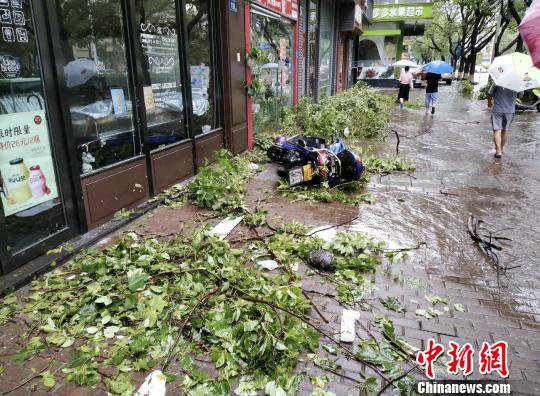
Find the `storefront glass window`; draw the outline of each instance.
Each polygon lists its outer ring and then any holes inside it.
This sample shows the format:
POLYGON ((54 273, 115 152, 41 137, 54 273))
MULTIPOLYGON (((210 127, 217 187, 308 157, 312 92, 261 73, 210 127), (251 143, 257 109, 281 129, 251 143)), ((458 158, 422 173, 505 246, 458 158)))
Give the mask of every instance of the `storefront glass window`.
POLYGON ((317 52, 318 30, 318 1, 309 0, 309 7, 307 17, 307 53, 308 57, 307 66, 307 74, 308 80, 307 95, 314 98, 316 94, 317 84, 317 52))
POLYGON ((50 128, 47 118, 48 110, 42 83, 39 51, 36 40, 33 17, 28 1, 12 1, 0 10, 2 17, 2 33, 0 37, 0 198, 7 231, 7 253, 13 255, 27 247, 33 245, 66 228, 66 219, 56 175, 56 166, 49 132, 50 128))
POLYGON ((333 72, 333 58, 334 44, 333 46, 334 38, 333 34, 334 26, 334 5, 330 2, 324 1, 321 5, 320 41, 319 68, 319 97, 327 96, 331 95, 333 72))
POLYGON ((191 82, 193 116, 192 123, 192 129, 195 135, 208 132, 221 126, 215 107, 215 99, 216 101, 214 78, 215 71, 214 68, 210 22, 209 0, 186 0, 186 7, 187 53, 191 82))
POLYGON ((135 140, 136 136, 132 110, 132 95, 129 88, 122 13, 120 0, 56 0, 59 18, 62 51, 65 62, 64 69, 66 91, 65 101, 69 103, 73 133, 79 154, 82 175, 137 155, 135 140))
POLYGON ((253 83, 262 88, 253 97, 253 111, 255 126, 255 132, 260 132, 275 126, 283 108, 289 108, 293 103, 293 78, 294 74, 293 55, 293 25, 288 19, 266 15, 256 12, 251 12, 251 46, 255 46, 266 54, 269 62, 255 67, 251 69, 253 83))
POLYGON ((362 68, 361 79, 394 79, 394 68, 392 65, 396 60, 397 47, 399 36, 376 36, 362 39, 359 43, 357 64, 362 68))
POLYGON ((151 150, 188 138, 183 125, 184 100, 182 94, 182 87, 178 41, 180 31, 176 19, 176 10, 174 0, 157 2, 153 0, 137 0, 136 5, 140 42, 143 55, 143 91, 148 129, 148 133, 145 139, 145 143, 151 150))

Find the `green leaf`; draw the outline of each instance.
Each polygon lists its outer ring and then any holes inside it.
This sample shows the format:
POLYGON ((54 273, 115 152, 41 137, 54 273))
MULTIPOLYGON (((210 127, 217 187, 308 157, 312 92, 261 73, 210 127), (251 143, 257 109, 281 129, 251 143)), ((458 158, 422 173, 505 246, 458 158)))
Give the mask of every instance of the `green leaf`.
POLYGON ((462 312, 466 312, 465 306, 463 304, 457 303, 455 304, 454 305, 454 309, 457 311, 462 312))
POLYGON ((106 382, 109 392, 113 395, 130 396, 134 394, 136 388, 131 382, 131 376, 126 373, 121 373, 116 378, 112 379, 107 379, 106 382))
POLYGON ((118 326, 109 326, 105 328, 103 333, 105 338, 110 339, 114 337, 115 335, 120 329, 118 326))
POLYGON ((393 297, 389 297, 385 299, 379 299, 379 300, 383 306, 392 311, 400 313, 405 313, 407 310, 405 305, 400 302, 397 298, 393 297))
POLYGON ((103 304, 106 306, 110 305, 112 303, 112 299, 108 296, 101 296, 95 300, 95 303, 98 304, 103 304))
POLYGON ((369 377, 365 379, 363 387, 366 393, 369 394, 374 394, 378 392, 379 390, 379 385, 376 377, 369 377))
POLYGON ((144 272, 141 268, 136 268, 128 271, 127 275, 128 281, 128 288, 133 291, 140 290, 144 288, 149 277, 149 275, 144 272))
POLYGON ((40 326, 39 329, 47 333, 53 333, 57 331, 58 330, 55 324, 51 318, 52 317, 48 317, 47 320, 47 325, 40 326))
POLYGON ((87 333, 92 334, 92 335, 97 333, 99 330, 99 328, 95 326, 91 326, 87 328, 86 329, 87 333))
POLYGON ((41 376, 43 385, 48 388, 53 388, 56 384, 56 380, 53 374, 48 370, 43 372, 39 375, 41 376))
POLYGON ((277 341, 275 344, 275 349, 280 351, 284 351, 288 349, 287 346, 280 341, 277 341))
POLYGON ((417 309, 416 311, 416 315, 419 316, 423 316, 429 319, 437 317, 442 314, 442 312, 436 309, 429 307, 431 308, 423 309, 417 309))
POLYGON ((287 396, 287 394, 283 389, 281 386, 277 385, 275 381, 270 381, 272 382, 268 382, 265 386, 265 394, 269 396, 287 396))
POLYGON ((435 304, 439 303, 446 304, 448 303, 448 299, 443 297, 431 294, 427 294, 429 295, 425 295, 425 299, 435 305, 435 304))
POLYGON ((337 348, 332 344, 323 344, 322 347, 324 349, 329 353, 333 355, 337 355, 337 348))

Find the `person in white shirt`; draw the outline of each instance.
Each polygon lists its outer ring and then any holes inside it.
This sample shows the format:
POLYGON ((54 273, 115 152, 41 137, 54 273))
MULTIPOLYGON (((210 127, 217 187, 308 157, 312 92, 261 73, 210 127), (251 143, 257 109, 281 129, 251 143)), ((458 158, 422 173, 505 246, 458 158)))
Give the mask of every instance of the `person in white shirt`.
POLYGON ((398 98, 400 102, 400 108, 403 109, 404 101, 409 101, 409 94, 410 90, 413 86, 413 76, 409 69, 407 65, 404 70, 400 75, 399 79, 400 85, 399 89, 398 98))

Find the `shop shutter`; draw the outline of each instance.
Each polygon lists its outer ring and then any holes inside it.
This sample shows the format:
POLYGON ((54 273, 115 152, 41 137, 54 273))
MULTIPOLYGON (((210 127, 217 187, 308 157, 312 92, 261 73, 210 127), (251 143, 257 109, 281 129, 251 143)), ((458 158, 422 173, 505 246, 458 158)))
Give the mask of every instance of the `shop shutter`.
POLYGON ((305 94, 306 76, 305 70, 306 66, 305 51, 306 44, 305 39, 305 35, 307 34, 306 17, 306 0, 299 0, 299 13, 298 28, 299 32, 298 49, 298 95, 301 99, 305 94))

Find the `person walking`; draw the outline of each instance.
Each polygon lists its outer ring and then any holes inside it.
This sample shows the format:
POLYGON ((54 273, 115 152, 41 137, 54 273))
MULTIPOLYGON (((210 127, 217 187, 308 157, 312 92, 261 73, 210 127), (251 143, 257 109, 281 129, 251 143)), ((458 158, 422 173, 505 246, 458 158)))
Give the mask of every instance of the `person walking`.
POLYGON ((438 102, 438 90, 439 80, 441 79, 441 75, 436 73, 428 72, 426 76, 427 85, 426 88, 426 99, 425 97, 426 114, 428 114, 431 110, 431 114, 435 114, 435 107, 438 102))
POLYGON ((404 106, 404 102, 409 100, 409 96, 410 90, 413 86, 413 76, 408 65, 404 68, 404 72, 401 73, 399 79, 400 84, 398 96, 398 99, 400 103, 400 107, 402 110, 404 106))
POLYGON ((501 158, 503 153, 504 147, 507 142, 507 134, 515 113, 516 98, 523 95, 522 94, 509 89, 498 86, 494 82, 487 93, 492 99, 491 103, 492 111, 491 118, 493 130, 493 138, 495 146, 495 158, 501 158))

